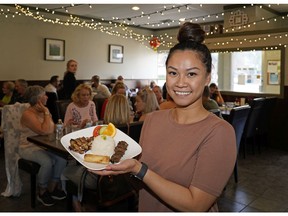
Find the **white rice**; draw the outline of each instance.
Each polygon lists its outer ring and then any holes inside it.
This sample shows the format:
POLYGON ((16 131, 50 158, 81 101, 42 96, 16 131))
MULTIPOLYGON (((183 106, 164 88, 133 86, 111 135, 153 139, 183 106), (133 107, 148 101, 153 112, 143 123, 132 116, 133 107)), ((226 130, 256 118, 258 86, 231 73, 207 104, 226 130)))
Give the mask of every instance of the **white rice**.
POLYGON ((103 135, 98 135, 96 138, 95 136, 92 145, 91 152, 96 155, 108 156, 111 157, 114 153, 115 143, 113 138, 109 136, 103 135))

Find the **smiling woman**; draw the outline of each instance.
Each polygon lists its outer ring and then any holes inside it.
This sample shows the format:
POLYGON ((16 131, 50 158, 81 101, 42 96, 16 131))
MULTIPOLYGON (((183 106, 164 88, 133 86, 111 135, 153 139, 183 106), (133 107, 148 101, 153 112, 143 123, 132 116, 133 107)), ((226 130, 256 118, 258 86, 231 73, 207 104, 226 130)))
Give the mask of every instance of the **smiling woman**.
POLYGON ((142 153, 140 160, 128 159, 123 161, 118 164, 108 165, 105 171, 92 171, 100 175, 114 175, 126 173, 131 173, 145 183, 146 187, 139 192, 139 211, 152 212, 157 211, 161 212, 170 211, 218 211, 216 200, 221 195, 222 191, 231 175, 236 161, 236 145, 234 129, 229 123, 206 110, 202 104, 202 95, 204 87, 209 84, 211 71, 211 53, 203 43, 205 33, 198 24, 186 23, 179 30, 178 42, 169 52, 166 63, 167 74, 166 79, 167 91, 176 104, 176 108, 151 112, 145 118, 141 133, 140 142, 142 153))

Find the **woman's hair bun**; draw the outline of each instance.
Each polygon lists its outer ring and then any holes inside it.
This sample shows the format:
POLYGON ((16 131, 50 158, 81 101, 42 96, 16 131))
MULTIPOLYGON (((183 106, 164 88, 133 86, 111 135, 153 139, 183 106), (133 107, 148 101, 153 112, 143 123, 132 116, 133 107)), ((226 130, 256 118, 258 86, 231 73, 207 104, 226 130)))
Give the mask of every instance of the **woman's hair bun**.
POLYGON ((204 41, 205 37, 205 31, 201 28, 202 27, 198 24, 193 23, 187 22, 180 27, 178 34, 177 39, 179 43, 184 42, 189 40, 194 41, 200 43, 201 43, 204 41))

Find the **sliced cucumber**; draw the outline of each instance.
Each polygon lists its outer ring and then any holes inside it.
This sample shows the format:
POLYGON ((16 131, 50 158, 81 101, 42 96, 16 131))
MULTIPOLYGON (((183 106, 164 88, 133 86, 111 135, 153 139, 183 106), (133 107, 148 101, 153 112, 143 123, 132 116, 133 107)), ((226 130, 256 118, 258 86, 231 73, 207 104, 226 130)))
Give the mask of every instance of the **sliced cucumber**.
POLYGON ((102 134, 104 134, 102 133, 106 130, 107 126, 102 126, 100 130, 99 131, 100 136, 102 134))

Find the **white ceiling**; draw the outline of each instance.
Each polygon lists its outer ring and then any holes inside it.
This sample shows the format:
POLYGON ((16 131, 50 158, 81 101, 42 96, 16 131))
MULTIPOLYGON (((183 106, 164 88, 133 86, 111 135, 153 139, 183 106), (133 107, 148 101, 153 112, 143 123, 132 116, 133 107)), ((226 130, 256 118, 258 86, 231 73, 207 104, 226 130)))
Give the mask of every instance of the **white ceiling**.
MULTIPOLYGON (((71 14, 82 17, 92 18, 96 21, 100 20, 105 21, 122 22, 139 27, 151 29, 159 29, 175 27, 182 23, 178 21, 181 18, 185 18, 185 21, 191 21, 198 23, 208 23, 218 21, 223 21, 224 4, 219 4, 176 4, 132 4, 76 4, 72 5, 68 4, 31 4, 29 5, 25 4, 25 6, 29 6, 30 10, 34 7, 42 11, 44 10, 49 12, 62 13, 69 15, 71 14), (138 11, 134 11, 130 8, 137 5, 140 9, 138 11)), ((272 5, 265 4, 263 7, 269 8, 276 13, 283 13, 288 12, 288 4, 272 5)), ((228 5, 232 7, 236 5, 228 5)), ((251 5, 247 5, 247 7, 251 7, 251 5)))

